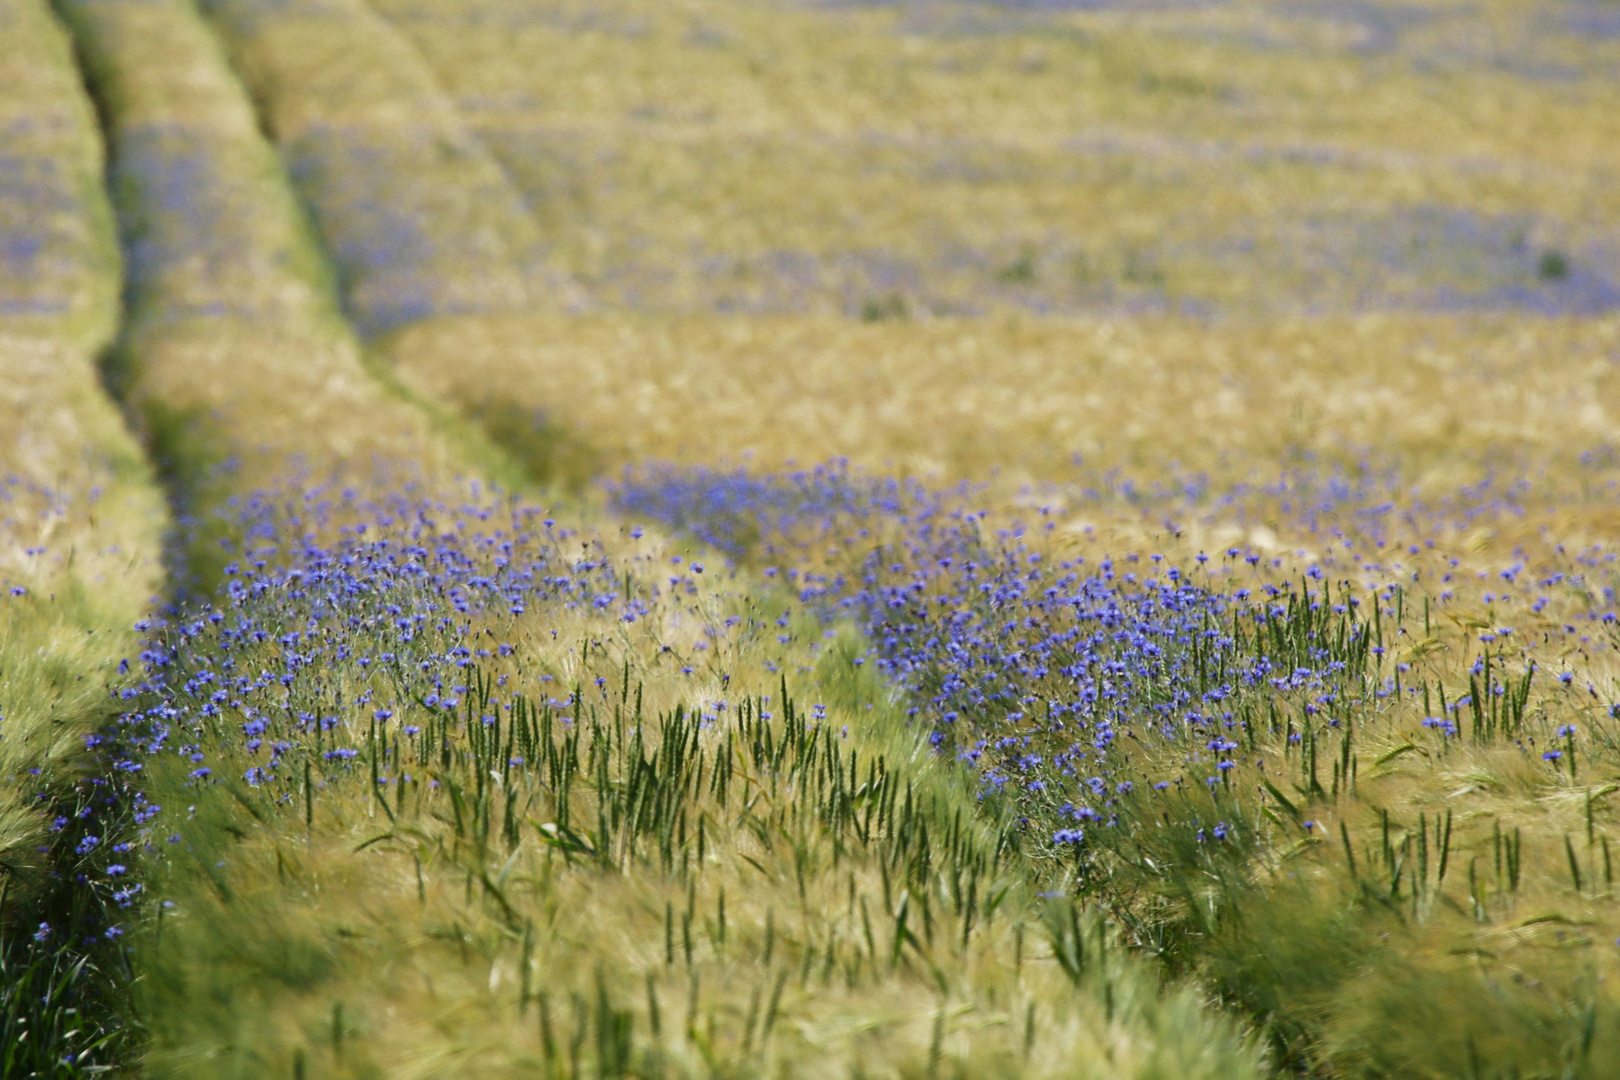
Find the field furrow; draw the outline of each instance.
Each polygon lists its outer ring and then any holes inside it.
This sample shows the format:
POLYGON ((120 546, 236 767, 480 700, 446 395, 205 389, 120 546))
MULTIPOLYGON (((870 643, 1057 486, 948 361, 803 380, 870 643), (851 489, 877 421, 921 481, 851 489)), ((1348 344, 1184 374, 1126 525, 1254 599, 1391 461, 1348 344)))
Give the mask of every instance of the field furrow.
MULTIPOLYGON (((374 482, 394 485, 454 474, 462 468, 425 415, 376 382, 364 368, 357 340, 341 315, 327 261, 220 45, 192 5, 172 0, 111 3, 78 0, 64 5, 108 127, 112 188, 128 266, 128 323, 118 349, 115 378, 183 507, 202 524, 226 495, 298 482, 374 482)), ((201 574, 225 559, 216 549, 193 566, 201 574)))
POLYGON ((460 116, 411 41, 371 11, 364 0, 286 4, 244 0, 213 0, 203 6, 222 34, 337 268, 347 309, 363 334, 376 334, 404 323, 435 316, 522 310, 565 310, 581 297, 550 256, 548 240, 517 189, 460 116))

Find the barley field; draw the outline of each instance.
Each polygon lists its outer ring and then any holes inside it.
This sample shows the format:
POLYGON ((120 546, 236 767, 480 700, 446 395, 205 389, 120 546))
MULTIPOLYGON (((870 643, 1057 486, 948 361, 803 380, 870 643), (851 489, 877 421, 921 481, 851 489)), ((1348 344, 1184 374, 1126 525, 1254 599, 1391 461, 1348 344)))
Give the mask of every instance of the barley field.
POLYGON ((1209 1078, 1604 1078, 1620 1074, 1620 132, 1620 6, 1593 0, 0 0, 0 1076, 192 1078, 1209 1078))

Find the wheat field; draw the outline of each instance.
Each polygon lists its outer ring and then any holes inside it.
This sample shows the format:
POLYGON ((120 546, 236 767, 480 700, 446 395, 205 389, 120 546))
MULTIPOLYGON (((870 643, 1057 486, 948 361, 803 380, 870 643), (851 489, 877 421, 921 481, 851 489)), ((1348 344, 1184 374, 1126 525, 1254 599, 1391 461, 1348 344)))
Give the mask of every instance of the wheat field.
POLYGON ((1620 918, 1613 868, 1620 757, 1617 386, 1620 357, 1620 16, 1606 0, 1443 2, 996 0, 4 0, 0 30, 0 1074, 184 1077, 1611 1077, 1620 1058, 1620 918))

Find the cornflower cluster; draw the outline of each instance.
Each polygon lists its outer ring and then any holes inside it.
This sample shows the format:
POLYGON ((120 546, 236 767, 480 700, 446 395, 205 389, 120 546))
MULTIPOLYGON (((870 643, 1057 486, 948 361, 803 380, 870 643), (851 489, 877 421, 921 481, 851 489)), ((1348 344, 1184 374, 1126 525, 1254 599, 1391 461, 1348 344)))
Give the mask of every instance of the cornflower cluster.
MULTIPOLYGON (((964 508, 962 494, 929 492, 922 484, 855 476, 836 463, 785 477, 654 470, 615 489, 618 505, 688 531, 739 556, 750 537, 763 557, 790 564, 764 568, 765 576, 785 578, 803 604, 828 619, 854 618, 866 636, 877 667, 911 698, 911 715, 930 726, 933 745, 978 769, 985 797, 1014 798, 1031 821, 1053 826, 1058 845, 1083 841, 1083 822, 1117 823, 1121 796, 1141 785, 1222 784, 1242 751, 1254 752, 1260 711, 1288 739, 1296 711, 1301 728, 1320 721, 1366 691, 1364 675, 1371 642, 1354 596, 1332 602, 1327 588, 1255 580, 1255 588, 1215 589, 1201 555, 1190 572, 1157 555, 1123 561, 1055 558, 1043 537, 1015 527, 988 534, 988 513, 964 508)), ((1226 562, 1255 568, 1259 558, 1234 547, 1223 554, 1226 562)))
MULTIPOLYGON (((130 774, 181 766, 183 788, 245 782, 286 807, 330 784, 356 780, 369 764, 372 784, 412 783, 406 759, 424 760, 427 726, 437 721, 442 739, 453 737, 452 728, 493 724, 494 716, 460 714, 479 666, 489 658, 513 656, 515 645, 501 634, 533 607, 557 613, 585 609, 633 623, 651 610, 645 600, 626 595, 625 579, 604 554, 534 506, 485 504, 455 506, 402 499, 364 504, 347 494, 330 502, 314 491, 298 506, 255 498, 239 507, 244 538, 214 602, 189 607, 165 621, 136 627, 151 634, 139 658, 145 678, 118 691, 128 710, 121 715, 116 770, 130 774)), ((135 817, 147 850, 184 841, 177 815, 152 803, 145 792, 134 795, 135 817)), ((486 711, 500 708, 486 687, 477 697, 486 711)))
POLYGON ((736 559, 759 552, 768 559, 780 550, 787 557, 808 550, 818 537, 845 547, 873 536, 872 530, 892 521, 903 525, 921 514, 937 513, 977 489, 968 483, 946 491, 934 491, 918 480, 858 474, 844 458, 792 473, 757 475, 740 468, 731 470, 654 464, 627 473, 609 488, 615 507, 625 514, 643 516, 684 532, 736 559))

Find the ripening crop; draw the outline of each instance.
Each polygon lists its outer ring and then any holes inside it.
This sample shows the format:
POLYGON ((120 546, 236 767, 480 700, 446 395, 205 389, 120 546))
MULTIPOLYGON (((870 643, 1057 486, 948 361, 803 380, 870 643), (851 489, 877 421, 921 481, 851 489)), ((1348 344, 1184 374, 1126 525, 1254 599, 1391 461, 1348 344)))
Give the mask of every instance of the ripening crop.
POLYGON ((0 0, 0 1075, 184 1078, 1160 1078, 1611 1077, 1620 1061, 1620 546, 1620 199, 1620 21, 1602 0, 1476 3, 1013 0, 0 0))

